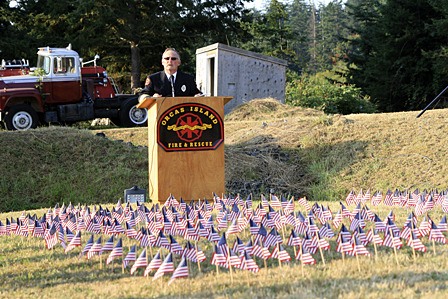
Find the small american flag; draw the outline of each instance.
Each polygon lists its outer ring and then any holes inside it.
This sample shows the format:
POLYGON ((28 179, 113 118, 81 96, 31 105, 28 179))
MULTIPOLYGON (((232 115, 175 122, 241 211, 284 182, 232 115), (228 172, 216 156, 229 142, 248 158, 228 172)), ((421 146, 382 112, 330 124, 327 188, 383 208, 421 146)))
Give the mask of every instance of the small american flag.
POLYGON ((158 236, 156 240, 155 246, 157 247, 161 247, 165 248, 169 250, 171 245, 167 238, 166 237, 163 233, 164 232, 160 231, 158 236))
POLYGON ((270 194, 270 198, 271 202, 270 204, 273 208, 277 209, 281 209, 282 207, 281 203, 279 199, 276 195, 272 194, 270 194))
POLYGON ((273 246, 277 244, 281 244, 283 241, 281 237, 275 228, 273 228, 267 236, 265 240, 265 245, 268 247, 273 246))
POLYGON ((366 237, 366 242, 368 243, 372 243, 377 245, 381 245, 383 242, 383 241, 379 235, 378 236, 378 231, 375 229, 370 229, 367 234, 366 237))
POLYGON ((240 269, 245 270, 247 270, 255 273, 259 271, 259 267, 246 251, 245 251, 241 259, 240 269))
POLYGON ((184 256, 181 261, 173 273, 168 283, 169 286, 175 279, 181 278, 185 278, 189 276, 189 271, 187 262, 185 258, 184 256))
POLYGON ((426 236, 429 235, 431 228, 431 223, 433 222, 429 216, 425 216, 420 224, 419 229, 418 229, 420 233, 422 236, 426 236))
POLYGON ((371 201, 373 206, 378 206, 382 201, 382 193, 379 191, 375 191, 372 197, 371 201))
POLYGON ((239 257, 238 258, 237 254, 232 250, 229 251, 230 254, 227 261, 227 267, 229 267, 229 265, 233 267, 238 268, 240 267, 241 261, 239 257))
POLYGON ((158 269, 154 275, 153 280, 155 280, 161 277, 165 274, 174 272, 174 266, 172 257, 172 253, 170 252, 166 257, 163 262, 158 269))
POLYGON ((58 240, 56 233, 57 230, 56 229, 55 225, 53 224, 50 229, 45 232, 45 234, 44 238, 46 242, 47 249, 51 249, 57 244, 58 240))
POLYGON ((270 253, 269 249, 262 244, 261 245, 255 244, 257 245, 254 245, 251 252, 247 251, 246 249, 247 254, 251 253, 251 254, 264 260, 266 260, 270 257, 271 253, 270 253))
POLYGON ((148 276, 151 271, 155 271, 161 266, 162 262, 161 258, 160 249, 157 253, 147 266, 144 273, 144 276, 148 276))
POLYGON ((355 255, 363 255, 370 256, 370 254, 363 244, 362 243, 355 234, 353 237, 354 239, 353 250, 352 254, 355 255))
POLYGON ((102 240, 100 236, 95 243, 92 246, 87 253, 87 259, 89 259, 96 255, 100 254, 102 246, 102 240))
POLYGON ((313 237, 317 239, 318 247, 323 250, 328 250, 330 249, 330 245, 328 241, 320 236, 319 232, 317 232, 315 236, 313 237))
POLYGON ((287 245, 290 246, 298 246, 302 244, 301 238, 300 238, 294 230, 291 230, 291 233, 288 239, 287 245))
POLYGON ((339 237, 338 244, 336 251, 341 253, 350 254, 352 253, 353 249, 352 245, 350 242, 351 236, 350 238, 345 235, 341 235, 340 233, 339 237))
POLYGON ((412 232, 411 235, 411 239, 410 237, 407 243, 408 247, 409 246, 415 250, 423 252, 426 252, 427 249, 426 248, 423 243, 422 243, 420 239, 418 239, 416 235, 412 232))
POLYGON ((225 254, 224 254, 219 246, 215 245, 215 249, 213 254, 212 256, 211 263, 212 265, 223 266, 223 267, 226 265, 227 261, 225 254))
POLYGON ((134 239, 136 238, 138 234, 136 230, 131 226, 132 225, 128 223, 130 222, 125 222, 125 226, 126 228, 125 233, 128 238, 134 239))
POLYGON ((298 199, 298 204, 299 204, 305 207, 306 210, 309 211, 311 210, 311 207, 309 203, 306 198, 307 197, 303 197, 298 199))
POLYGON ((254 219, 249 219, 249 230, 251 235, 257 235, 259 230, 259 226, 252 220, 254 219))
POLYGON ((385 237, 382 245, 388 247, 399 249, 401 249, 403 245, 399 236, 399 232, 397 233, 396 233, 391 230, 387 230, 385 234, 385 237))
POLYGON ((220 239, 219 235, 215 229, 214 226, 211 226, 209 230, 209 236, 208 234, 207 238, 210 242, 214 242, 217 243, 220 239))
POLYGON ((85 246, 81 252, 81 255, 86 255, 92 246, 94 241, 94 235, 92 234, 88 240, 85 246))
POLYGON ((351 205, 356 203, 356 202, 355 198, 356 200, 355 191, 353 190, 351 190, 349 194, 347 196, 345 200, 347 204, 347 205, 351 205))
POLYGON ((343 220, 343 217, 341 211, 338 211, 335 216, 333 220, 333 224, 336 228, 340 228, 339 227, 341 224, 343 220))
POLYGON ((238 253, 242 253, 245 247, 245 246, 241 239, 237 236, 236 235, 236 239, 232 248, 233 251, 238 253))
POLYGON ((393 204, 393 194, 391 190, 389 190, 391 189, 387 190, 384 200, 384 204, 388 206, 392 206, 393 204))
POLYGON ((227 228, 226 235, 229 236, 231 234, 236 234, 240 232, 240 229, 237 223, 237 218, 234 218, 232 222, 228 229, 227 228))
POLYGON ((182 255, 183 251, 183 248, 181 246, 175 239, 172 235, 169 235, 170 245, 170 252, 174 252, 172 253, 182 255))
POLYGON ((73 238, 67 246, 65 250, 65 254, 66 253, 70 251, 76 247, 81 246, 81 233, 82 232, 78 231, 74 238, 73 238))
POLYGON ((0 219, 0 235, 8 235, 7 228, 6 230, 6 225, 4 225, 1 221, 0 219))
POLYGON ((448 231, 448 227, 447 222, 446 215, 444 215, 438 225, 438 228, 443 232, 444 232, 448 231))
POLYGON ((115 258, 118 258, 123 256, 123 252, 122 239, 120 238, 115 246, 109 255, 106 261, 106 264, 110 264, 115 258))
POLYGON ((333 238, 335 234, 331 228, 330 224, 327 221, 326 224, 325 222, 321 228, 320 227, 319 233, 320 233, 322 237, 327 238, 333 238))
POLYGON ((288 262, 292 259, 291 258, 289 254, 284 248, 282 245, 279 245, 275 247, 270 257, 274 259, 275 258, 279 260, 281 262, 288 262))
POLYGON ((307 223, 308 229, 307 227, 307 232, 313 235, 317 232, 319 231, 319 229, 317 225, 314 221, 312 217, 308 217, 307 219, 308 219, 307 223))
POLYGON ((318 247, 318 243, 316 238, 315 237, 311 237, 308 233, 306 233, 302 240, 302 247, 303 247, 309 252, 312 254, 313 254, 317 251, 318 247))
POLYGON ((432 222, 431 229, 429 236, 429 240, 433 240, 436 242, 444 244, 446 243, 446 238, 443 234, 441 229, 440 228, 436 226, 434 222, 432 222))
POLYGON ((106 243, 102 246, 100 254, 101 253, 102 253, 106 251, 112 251, 114 246, 114 236, 112 235, 106 243))
POLYGON ((300 250, 297 251, 296 260, 298 260, 302 262, 302 264, 316 264, 316 262, 312 255, 303 247, 301 247, 300 250))
POLYGON ((131 268, 130 273, 132 275, 135 273, 138 268, 148 267, 147 266, 148 264, 146 254, 146 249, 144 249, 135 262, 131 268))
POLYGON ((64 250, 65 250, 65 249, 67 245, 65 241, 65 237, 64 230, 62 226, 60 226, 58 232, 58 239, 60 243, 64 250))

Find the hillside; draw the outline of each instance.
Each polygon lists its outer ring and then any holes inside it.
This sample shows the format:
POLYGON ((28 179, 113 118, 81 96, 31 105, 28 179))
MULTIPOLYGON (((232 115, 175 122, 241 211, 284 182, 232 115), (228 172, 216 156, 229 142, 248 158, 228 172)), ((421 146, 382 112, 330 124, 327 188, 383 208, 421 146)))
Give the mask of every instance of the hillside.
MULTIPOLYGON (((388 189, 441 189, 446 188, 447 159, 445 154, 447 123, 445 116, 446 110, 427 111, 421 118, 416 119, 417 112, 364 115, 328 116, 315 110, 290 107, 269 99, 250 101, 225 117, 226 188, 228 193, 240 193, 243 197, 251 192, 257 196, 272 189, 277 193, 290 194, 296 196, 307 196, 312 200, 341 200, 351 190, 380 190, 384 192, 388 189)), ((147 167, 146 128, 89 130, 61 127, 50 127, 24 132, 14 132, 0 131, 1 157, 2 161, 0 187, 0 211, 49 207, 56 203, 67 202, 93 203, 112 202, 123 196, 123 190, 134 185, 147 188, 147 167), (99 131, 105 133, 106 138, 95 136, 99 131)))

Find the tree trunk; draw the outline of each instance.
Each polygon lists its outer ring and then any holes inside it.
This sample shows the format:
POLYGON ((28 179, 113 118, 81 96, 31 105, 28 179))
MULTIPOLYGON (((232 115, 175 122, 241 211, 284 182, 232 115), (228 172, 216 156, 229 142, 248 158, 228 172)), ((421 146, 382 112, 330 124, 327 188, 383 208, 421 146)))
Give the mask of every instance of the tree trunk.
POLYGON ((138 43, 134 42, 130 42, 131 50, 131 89, 133 90, 139 87, 143 87, 141 86, 140 77, 141 72, 140 69, 141 61, 140 54, 140 50, 138 46, 138 43))

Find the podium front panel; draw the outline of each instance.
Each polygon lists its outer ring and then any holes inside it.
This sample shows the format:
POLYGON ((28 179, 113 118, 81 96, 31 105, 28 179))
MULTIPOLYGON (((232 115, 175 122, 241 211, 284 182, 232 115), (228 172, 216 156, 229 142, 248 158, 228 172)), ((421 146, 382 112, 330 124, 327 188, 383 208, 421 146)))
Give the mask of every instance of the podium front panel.
POLYGON ((181 198, 186 201, 212 198, 213 193, 220 195, 225 192, 224 138, 224 127, 223 123, 224 109, 224 104, 232 98, 226 97, 177 97, 173 98, 151 98, 152 103, 148 110, 148 150, 149 192, 150 198, 154 201, 163 203, 171 195, 177 199, 181 198))

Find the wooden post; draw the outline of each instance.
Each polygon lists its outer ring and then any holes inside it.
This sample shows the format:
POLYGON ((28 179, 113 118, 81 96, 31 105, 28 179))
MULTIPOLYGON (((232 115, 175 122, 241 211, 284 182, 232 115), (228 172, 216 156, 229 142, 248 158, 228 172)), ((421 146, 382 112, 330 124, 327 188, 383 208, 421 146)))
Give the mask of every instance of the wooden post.
MULTIPOLYGON (((198 250, 197 241, 195 241, 195 244, 196 258, 198 254, 198 250)), ((197 261, 199 273, 201 273, 201 269, 200 262, 198 259, 197 261)))
POLYGON ((414 226, 412 216, 411 219, 411 231, 412 247, 414 261, 416 261, 416 255, 414 245, 414 241, 413 236, 414 232, 413 229, 414 231, 414 226))
POLYGON ((357 252, 355 252, 355 256, 357 261, 357 264, 359 272, 361 272, 361 269, 359 259, 357 252))
MULTIPOLYGON (((279 248, 279 244, 277 241, 277 253, 279 256, 280 246, 279 248)), ((278 256, 279 267, 282 268, 282 264, 280 259, 278 256)))
POLYGON ((323 263, 324 267, 325 265, 325 260, 322 249, 319 243, 320 243, 320 239, 319 232, 316 232, 316 236, 318 240, 318 245, 320 253, 323 263))
MULTIPOLYGON (((399 265, 398 257, 397 252, 397 250, 394 244, 394 242, 392 238, 392 243, 394 251, 394 254, 397 266, 399 265)), ((393 232, 391 228, 390 227, 389 231, 392 237, 393 239, 394 237, 393 232)))
POLYGON ((233 284, 233 273, 232 268, 230 264, 230 249, 228 245, 227 246, 227 261, 229 268, 231 280, 231 284, 233 284))
MULTIPOLYGON (((373 242, 374 249, 375 255, 375 261, 377 261, 377 255, 378 255, 377 251, 377 247, 375 242, 373 242)), ((371 230, 372 232, 372 236, 374 236, 374 229, 372 226, 371 230)))
POLYGON ((300 260, 301 266, 302 277, 306 276, 304 274, 304 268, 303 257, 302 244, 300 244, 299 246, 300 258, 301 256, 300 260))

